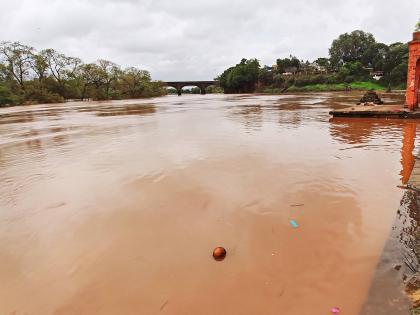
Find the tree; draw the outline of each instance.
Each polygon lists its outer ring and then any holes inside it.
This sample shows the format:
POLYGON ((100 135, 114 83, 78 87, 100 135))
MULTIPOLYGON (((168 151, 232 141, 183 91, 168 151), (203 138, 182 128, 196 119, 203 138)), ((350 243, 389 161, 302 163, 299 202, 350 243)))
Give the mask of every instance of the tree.
POLYGON ((418 32, 420 31, 420 21, 416 24, 415 29, 415 31, 418 32))
POLYGON ((370 67, 376 70, 383 70, 385 66, 386 59, 389 52, 389 48, 386 44, 380 43, 374 43, 366 49, 364 53, 362 55, 360 62, 367 67, 370 67))
POLYGON ((297 57, 290 55, 289 58, 279 59, 278 58, 276 62, 277 64, 277 71, 281 72, 279 73, 289 72, 288 70, 294 70, 290 72, 295 72, 299 70, 301 65, 301 63, 297 57))
MULTIPOLYGON (((349 62, 363 62, 363 57, 366 51, 368 51, 372 46, 376 44, 375 39, 372 34, 364 32, 360 30, 356 30, 349 34, 347 33, 341 35, 336 39, 333 42, 329 51, 331 64, 334 69, 338 69, 346 63, 349 62)), ((366 59, 364 65, 367 66, 366 59)))
POLYGON ((225 93, 251 93, 255 91, 256 85, 258 81, 260 69, 259 63, 257 59, 250 59, 248 60, 244 58, 241 62, 233 67, 231 67, 224 71, 222 75, 218 79, 222 88, 224 88, 225 93))
POLYGON ((113 62, 101 59, 102 60, 98 60, 99 67, 101 71, 99 73, 103 80, 105 88, 105 95, 106 99, 109 99, 110 95, 111 84, 115 81, 117 80, 121 73, 121 70, 119 66, 113 62))
POLYGON ((102 74, 102 70, 97 64, 92 63, 88 64, 84 64, 79 67, 80 72, 80 76, 82 80, 83 89, 81 98, 84 99, 89 91, 89 96, 95 99, 101 99, 102 97, 101 93, 101 89, 106 83, 102 74))
POLYGON ((22 90, 25 91, 25 80, 29 77, 32 63, 32 59, 34 48, 29 46, 24 45, 18 42, 0 42, 0 55, 5 63, 6 70, 9 77, 15 79, 22 90))
POLYGON ((330 66, 330 62, 329 58, 319 58, 314 61, 321 67, 326 68, 324 69, 329 70, 331 65, 330 66))
POLYGON ((148 85, 151 81, 151 77, 149 71, 139 69, 134 67, 130 67, 125 69, 121 76, 121 85, 122 83, 121 89, 124 94, 129 97, 134 98, 138 98, 142 96, 148 85))
POLYGON ((44 57, 40 54, 33 53, 31 63, 31 67, 33 71, 36 75, 40 83, 42 84, 43 79, 48 75, 48 64, 44 57))
POLYGON ((47 49, 37 52, 34 48, 15 42, 0 42, 0 104, 7 104, 28 102, 29 103, 42 103, 61 102, 65 99, 74 98, 112 99, 124 97, 146 97, 164 95, 166 91, 162 82, 153 82, 149 72, 135 68, 129 68, 123 73, 118 65, 110 61, 101 59, 97 63, 83 64, 79 58, 69 57, 52 49, 47 49))
POLYGON ((264 67, 262 68, 261 68, 259 72, 258 79, 259 83, 265 86, 268 86, 273 84, 273 72, 268 70, 268 69, 264 67))
POLYGON ((75 73, 82 62, 79 58, 69 57, 52 49, 45 49, 40 52, 40 56, 48 66, 49 73, 56 81, 58 83, 55 87, 54 91, 64 97, 69 97, 68 92, 66 89, 66 85, 68 80, 74 77, 75 73))
POLYGON ((77 68, 81 63, 81 59, 66 56, 63 54, 59 53, 53 49, 46 49, 41 51, 40 55, 44 58, 45 62, 48 66, 51 75, 61 84, 70 76, 73 75, 77 68))
POLYGON ((394 68, 403 62, 406 61, 408 62, 408 53, 409 53, 407 44, 398 43, 394 43, 389 46, 389 49, 386 57, 384 63, 383 71, 387 72, 385 73, 390 73, 394 68))

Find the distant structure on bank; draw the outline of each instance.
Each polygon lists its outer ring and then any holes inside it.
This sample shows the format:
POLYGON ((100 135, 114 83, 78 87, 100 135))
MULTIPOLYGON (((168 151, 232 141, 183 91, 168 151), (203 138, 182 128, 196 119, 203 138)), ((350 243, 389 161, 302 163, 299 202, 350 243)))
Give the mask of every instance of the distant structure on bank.
POLYGON ((413 40, 409 44, 409 55, 408 70, 407 79, 406 102, 406 106, 412 111, 418 109, 419 96, 418 95, 419 91, 420 73, 420 31, 418 31, 413 33, 413 40))
POLYGON ((374 90, 371 90, 365 93, 365 94, 360 100, 358 104, 359 105, 368 105, 372 104, 377 105, 382 105, 383 103, 383 102, 378 95, 374 90))
POLYGON ((219 82, 217 81, 179 81, 175 82, 165 82, 165 83, 168 87, 172 87, 176 89, 179 97, 182 93, 182 88, 188 86, 195 86, 199 88, 201 92, 202 95, 206 94, 206 89, 210 86, 215 85, 213 86, 218 86, 219 82))

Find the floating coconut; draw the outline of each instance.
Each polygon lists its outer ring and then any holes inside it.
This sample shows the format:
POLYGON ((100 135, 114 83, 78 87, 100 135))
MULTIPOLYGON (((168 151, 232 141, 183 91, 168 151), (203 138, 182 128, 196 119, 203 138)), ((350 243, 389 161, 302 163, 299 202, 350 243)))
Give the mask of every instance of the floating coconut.
POLYGON ((224 260, 224 257, 225 259, 227 253, 224 247, 218 247, 214 249, 213 254, 214 259, 218 261, 224 260))

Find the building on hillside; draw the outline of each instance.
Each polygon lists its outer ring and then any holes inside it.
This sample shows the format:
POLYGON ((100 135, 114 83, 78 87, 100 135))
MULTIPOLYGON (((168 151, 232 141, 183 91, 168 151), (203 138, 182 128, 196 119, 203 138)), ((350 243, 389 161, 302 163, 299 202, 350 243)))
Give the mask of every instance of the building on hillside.
POLYGON ((316 62, 313 62, 308 65, 310 72, 318 74, 324 74, 328 72, 326 68, 325 67, 320 65, 316 62))
POLYGON ((292 67, 287 67, 285 68, 283 73, 281 74, 284 75, 289 75, 289 73, 292 75, 297 73, 298 72, 298 68, 294 66, 290 66, 292 67))
POLYGON ((373 79, 378 80, 379 80, 384 76, 384 72, 382 71, 373 71, 369 74, 371 75, 373 79))

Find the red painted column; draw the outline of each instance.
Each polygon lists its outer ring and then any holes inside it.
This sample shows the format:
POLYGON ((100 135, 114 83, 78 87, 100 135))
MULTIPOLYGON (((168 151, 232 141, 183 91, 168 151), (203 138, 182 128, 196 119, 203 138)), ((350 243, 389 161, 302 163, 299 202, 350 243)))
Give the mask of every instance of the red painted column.
POLYGON ((420 75, 420 32, 414 32, 413 35, 413 40, 409 44, 409 55, 408 70, 407 79, 406 102, 406 106, 412 111, 418 109, 418 98, 420 75))

